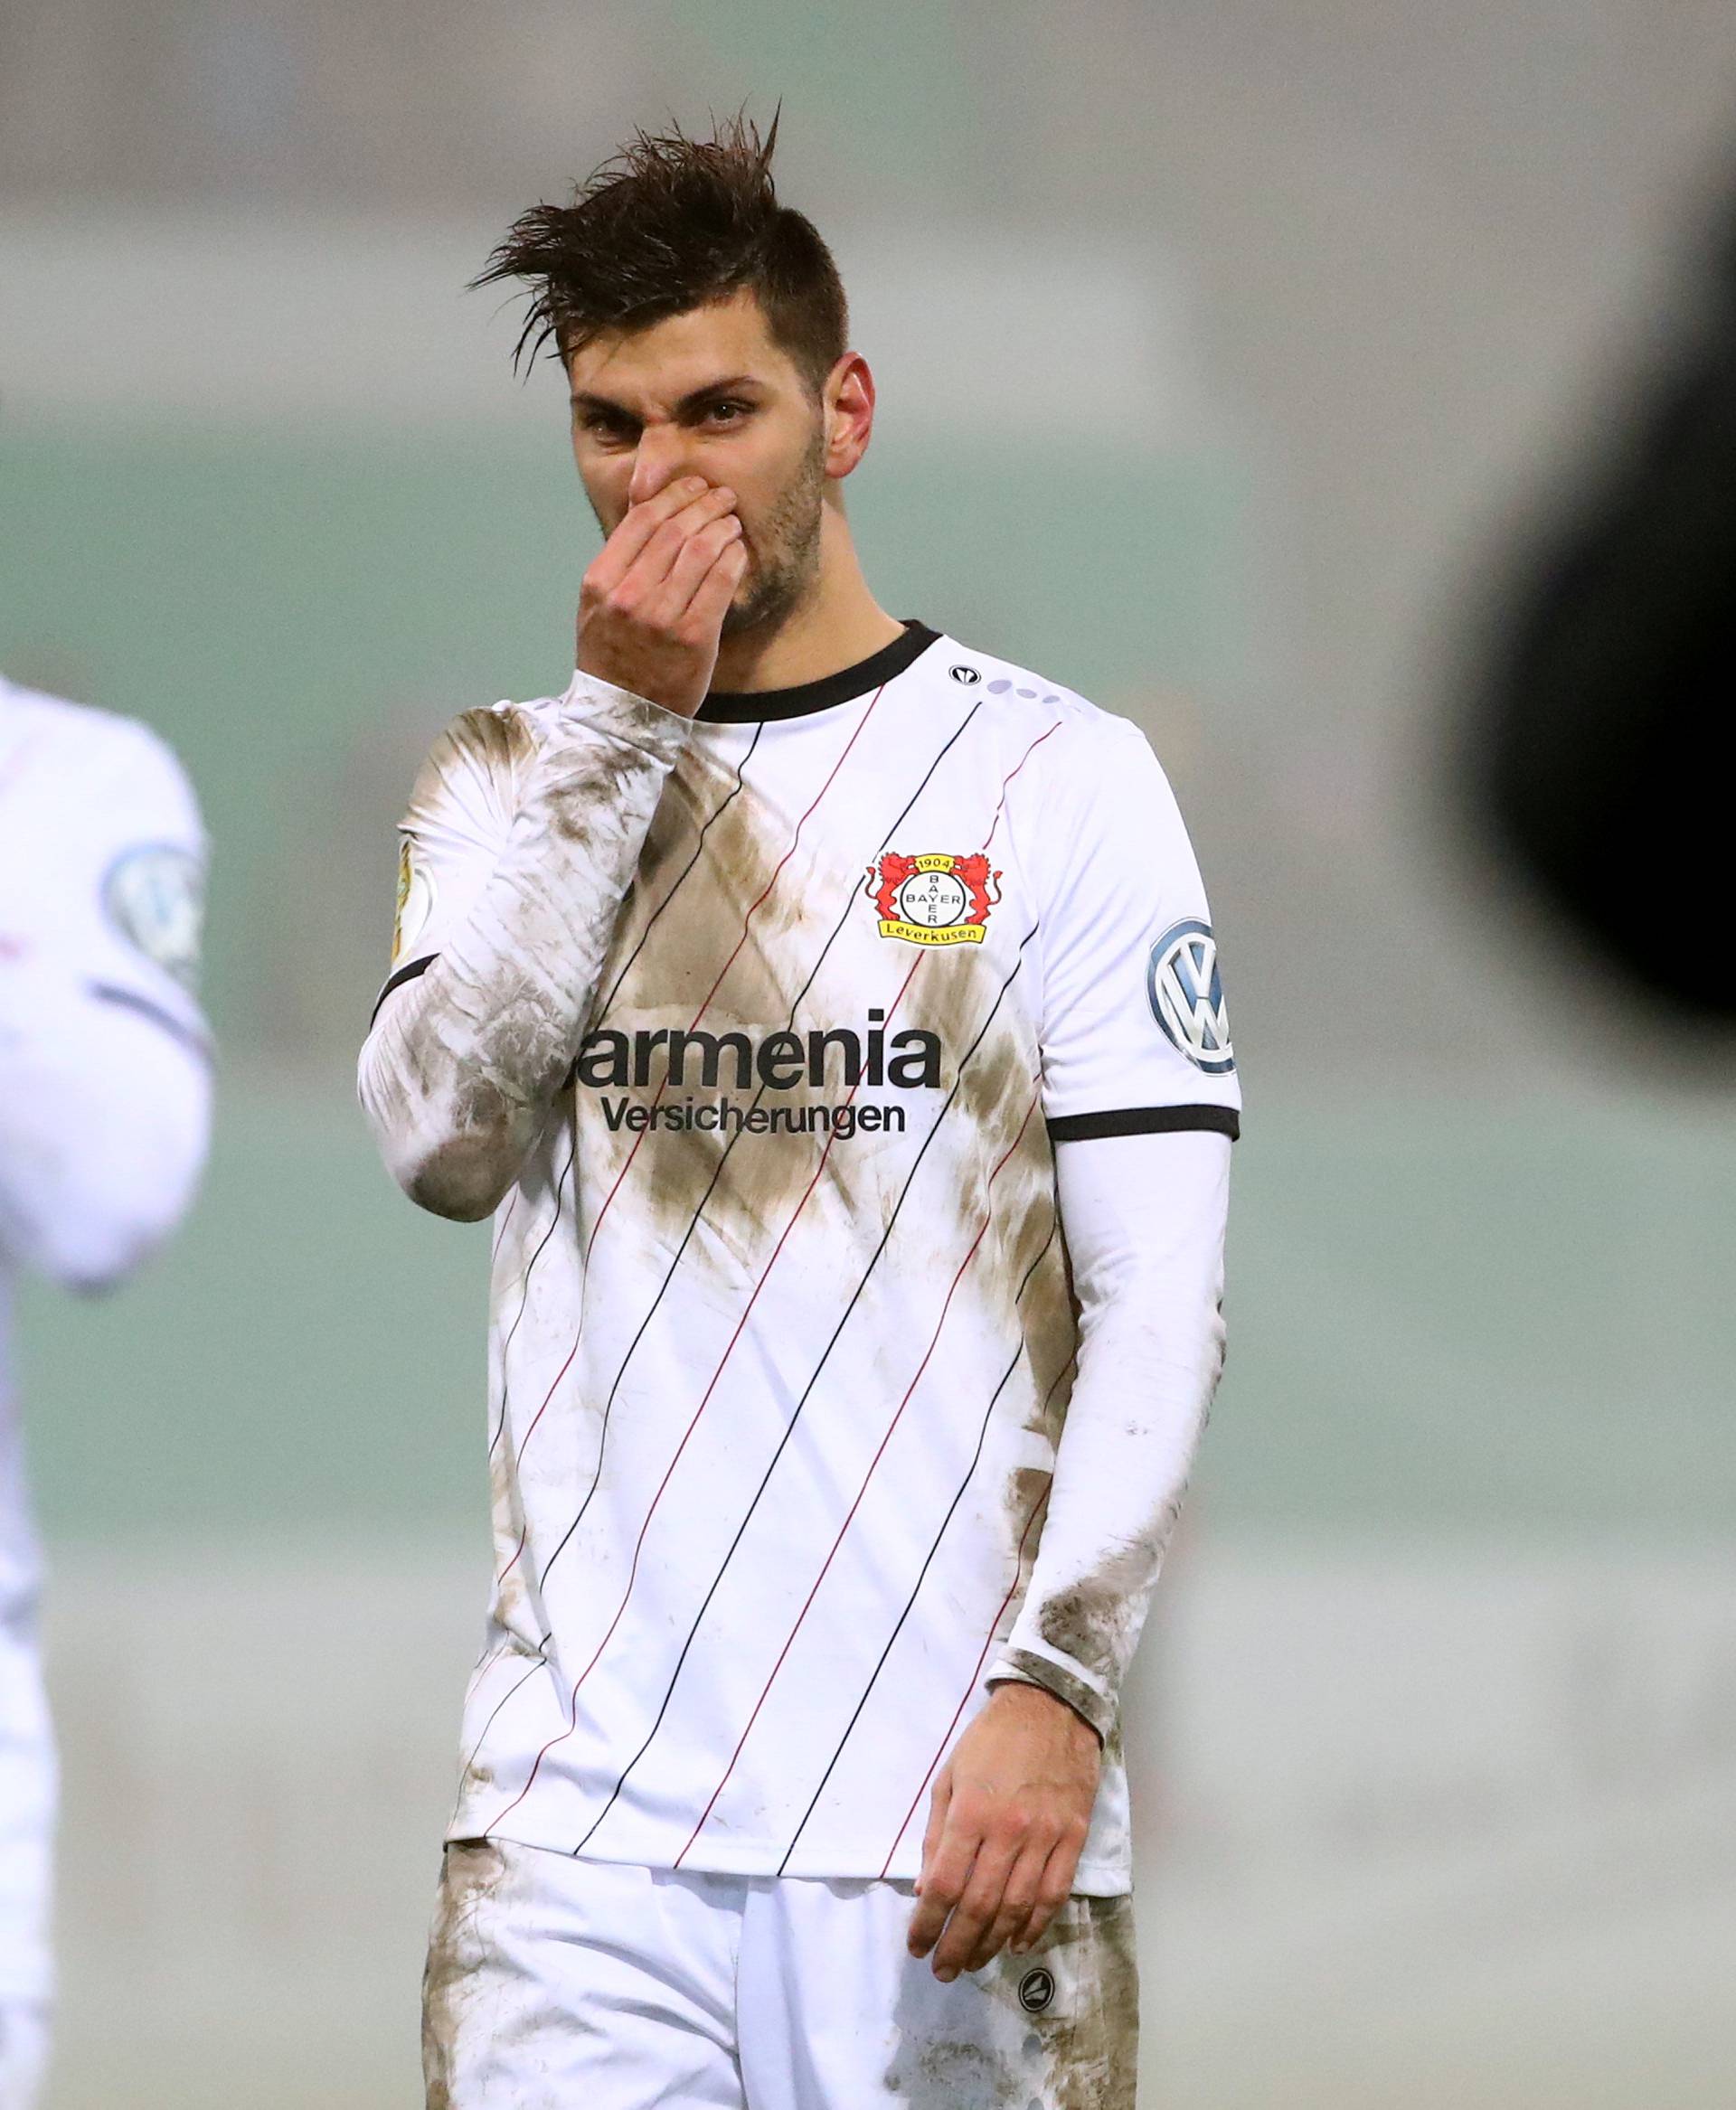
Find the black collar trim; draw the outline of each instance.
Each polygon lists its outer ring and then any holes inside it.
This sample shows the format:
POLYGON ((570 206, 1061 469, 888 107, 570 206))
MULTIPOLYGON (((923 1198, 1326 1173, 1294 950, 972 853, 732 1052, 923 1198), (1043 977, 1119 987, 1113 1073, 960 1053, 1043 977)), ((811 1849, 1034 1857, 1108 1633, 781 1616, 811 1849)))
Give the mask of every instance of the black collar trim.
POLYGON ((864 660, 826 676, 804 683, 757 692, 711 692, 694 715, 699 721, 734 723, 786 720, 835 707, 872 691, 906 670, 940 635, 919 620, 906 618, 903 635, 864 660))

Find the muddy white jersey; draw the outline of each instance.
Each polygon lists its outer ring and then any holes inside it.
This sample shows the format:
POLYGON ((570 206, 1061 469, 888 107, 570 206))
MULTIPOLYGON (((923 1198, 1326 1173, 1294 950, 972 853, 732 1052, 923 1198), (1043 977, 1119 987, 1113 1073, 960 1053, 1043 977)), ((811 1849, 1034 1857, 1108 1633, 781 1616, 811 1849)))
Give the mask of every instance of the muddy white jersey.
MULTIPOLYGON (((1076 1888, 1114 1894, 1129 1881, 1116 1699, 1155 1568, 1149 1550, 1094 1529, 1090 1498, 1050 1502, 1080 1350, 1053 1156, 1067 1142, 1203 1129, 1234 1135, 1240 1097, 1206 898, 1172 793, 1142 733, 1056 684, 917 623, 857 667, 790 690, 710 697, 691 727, 646 704, 665 770, 559 1091, 495 1220, 487 1441, 494 1479, 495 1579, 486 1641, 466 1700, 461 1789, 448 1837, 492 1835, 603 1860, 728 1872, 909 1878, 919 1869, 926 1789, 995 1675, 1044 1683, 1105 1733, 1105 1776, 1076 1888)), ((436 745, 406 815, 392 988, 422 975, 464 934, 550 749, 581 715, 595 744, 622 693, 578 675, 567 696, 466 713, 436 745)), ((364 1096, 391 1125, 376 1028, 363 1062, 364 1096)), ((623 730, 620 771, 642 769, 623 730)))

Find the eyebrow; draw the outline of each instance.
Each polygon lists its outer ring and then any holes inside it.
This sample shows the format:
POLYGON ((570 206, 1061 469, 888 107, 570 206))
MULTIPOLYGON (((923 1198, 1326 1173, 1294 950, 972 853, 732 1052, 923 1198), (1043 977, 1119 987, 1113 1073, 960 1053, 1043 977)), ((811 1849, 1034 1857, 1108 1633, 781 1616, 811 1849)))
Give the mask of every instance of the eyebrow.
MULTIPOLYGON (((758 377, 746 372, 708 382, 692 391, 679 400, 675 407, 677 415, 694 410, 716 396, 745 387, 760 388, 763 385, 758 377)), ((605 410, 631 419, 636 415, 625 405, 606 396, 585 391, 572 391, 570 396, 574 409, 605 410)))

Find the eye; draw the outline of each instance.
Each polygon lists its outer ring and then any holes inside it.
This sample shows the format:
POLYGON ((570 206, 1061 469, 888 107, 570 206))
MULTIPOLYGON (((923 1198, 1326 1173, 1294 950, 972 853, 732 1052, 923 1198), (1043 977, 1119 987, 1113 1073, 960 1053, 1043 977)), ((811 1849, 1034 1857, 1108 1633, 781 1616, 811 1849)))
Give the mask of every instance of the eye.
POLYGON ((604 410, 588 410, 578 414, 578 429, 590 438, 620 447, 630 447, 637 436, 625 418, 613 418, 604 410))
MULTIPOLYGON (((752 407, 735 400, 725 398, 712 406, 709 414, 715 419, 727 410, 733 410, 746 415, 752 407)), ((740 422, 740 418, 728 420, 731 422, 740 422)))

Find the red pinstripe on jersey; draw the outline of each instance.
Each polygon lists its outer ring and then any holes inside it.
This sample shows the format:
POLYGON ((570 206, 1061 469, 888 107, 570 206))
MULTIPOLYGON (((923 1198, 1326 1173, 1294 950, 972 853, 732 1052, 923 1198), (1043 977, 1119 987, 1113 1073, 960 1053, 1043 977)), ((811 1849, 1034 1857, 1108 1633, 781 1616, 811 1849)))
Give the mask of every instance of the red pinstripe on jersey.
POLYGON ((800 1423, 810 1399, 860 1298, 885 1251, 929 1150, 950 1110, 965 1072, 1000 1010, 1002 1003, 1023 967, 1024 951, 1035 935, 1034 924, 1020 946, 1018 961, 996 994, 995 1000, 959 1065, 959 1076, 920 1148, 873 1252, 849 1298, 827 1343, 803 1388, 790 1418, 684 1640, 649 1733, 618 1777, 604 1807, 580 1842, 579 1851, 594 1835, 661 1727, 689 1652, 705 1615, 788 1445, 800 1423))
MULTIPOLYGON (((580 1523, 598 1484, 616 1397, 631 1360, 671 1285, 695 1227, 741 1139, 740 1131, 726 1142, 705 1192, 692 1215, 668 1267, 612 1380, 604 1404, 596 1473, 583 1502, 550 1556, 537 1582, 540 1589, 580 1523)), ((946 758, 975 719, 981 705, 975 705, 929 762, 916 788, 880 841, 879 849, 883 850, 908 817, 946 758)), ((825 961, 847 923, 855 894, 853 882, 844 907, 791 1005, 786 1027, 791 1027, 825 961)), ((764 1085, 757 1088, 750 1105, 758 1107, 764 1096, 764 1085)))
POLYGON ((986 852, 991 844, 1005 805, 1006 794, 1011 785, 1019 775, 1033 753, 1060 729, 1059 724, 1051 726, 1027 747, 1018 762, 1004 779, 990 827, 982 845, 982 851, 986 852))
POLYGON ((1033 1505, 1022 1535, 1014 1562, 1014 1579, 999 1606, 979 1654, 971 1677, 887 1853, 880 1873, 883 1880, 920 1803, 943 1757, 971 1695, 975 1691, 987 1656, 1006 1611, 1018 1589, 1025 1547, 1034 1525, 1046 1508, 1050 1489, 1046 1485, 1033 1505))
MULTIPOLYGON (((778 1239, 675 1453, 655 1493, 635 1543, 626 1589, 606 1633, 573 1686, 570 1700, 570 1719, 567 1729, 545 1744, 538 1754, 524 1786, 494 1821, 497 1824, 529 1794, 544 1756, 577 1729, 577 1695, 607 1647, 627 1607, 650 1521, 746 1327, 750 1316, 795 1226, 823 1174, 836 1137, 835 1129, 828 1136, 813 1175, 778 1239)), ((914 960, 885 1016, 890 1023, 923 958, 914 960)), ((851 1087, 844 1104, 851 1104, 859 1087, 851 1087)), ((524 1540, 522 1533, 519 1550, 522 1554, 524 1540)))
MULTIPOLYGON (((916 1603, 939 1547, 976 1470, 995 1406, 1026 1351, 1023 1337, 985 1408, 974 1451, 932 1541, 909 1596, 800 1820, 791 1834, 777 1872, 783 1874, 857 1725, 905 1623, 916 1603)), ((1020 1300, 1059 1230, 1059 1215, 1052 1219, 1049 1235, 1020 1285, 1020 1300)), ((1061 1368, 1044 1392, 1040 1411, 1046 1412, 1053 1395, 1075 1363, 1071 1357, 1061 1368)), ((1022 1559, 1024 1539, 1022 1535, 1014 1570, 1022 1559)))
MULTIPOLYGON (((753 916, 768 899, 799 843, 803 829, 819 805, 873 716, 886 686, 883 683, 876 691, 817 793, 797 822, 791 842, 760 893, 748 909, 740 937, 687 1029, 695 1030, 747 941, 753 916)), ((649 1128, 638 1133, 593 1222, 580 1263, 586 1266, 603 1221, 644 1141, 649 1128)), ((573 1343, 519 1444, 518 1455, 521 1459, 534 1430, 577 1355, 580 1338, 576 1332, 573 1343)), ((659 1104, 669 1081, 665 1075, 651 1102, 654 1108, 659 1104)))
MULTIPOLYGON (((993 1215, 990 1199, 973 1241, 952 1278, 929 1343, 870 1463, 863 1482, 754 1707, 723 1774, 675 1864, 678 1868, 700 1834, 732 1772, 754 1725, 836 1554, 864 1499, 874 1473, 933 1354, 958 1288, 978 1249, 993 1215)), ((991 1198, 995 1182, 1020 1143, 1042 1094, 1038 1079, 1016 1135, 994 1167, 985 1192, 991 1198)))

